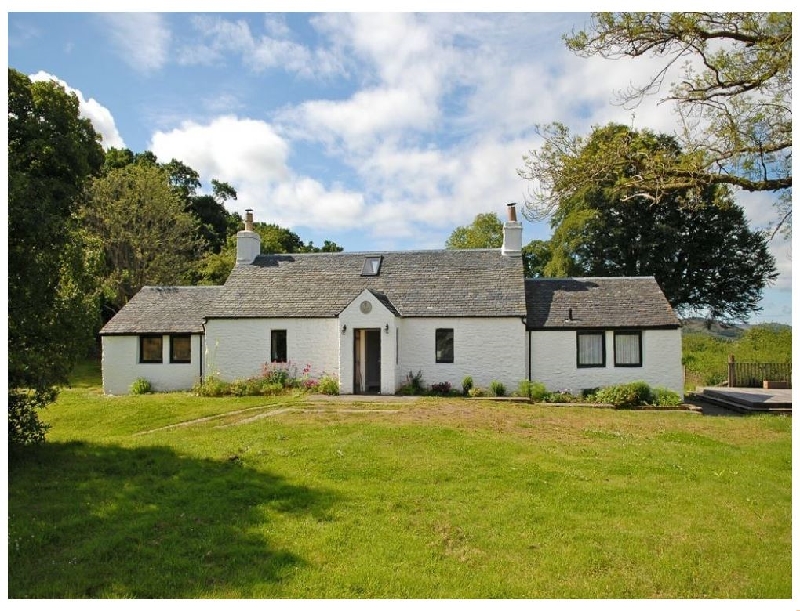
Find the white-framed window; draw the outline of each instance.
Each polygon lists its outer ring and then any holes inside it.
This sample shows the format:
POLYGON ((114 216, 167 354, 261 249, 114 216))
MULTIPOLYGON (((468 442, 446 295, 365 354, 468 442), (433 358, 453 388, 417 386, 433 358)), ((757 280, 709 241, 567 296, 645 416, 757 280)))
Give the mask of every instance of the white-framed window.
POLYGON ((635 330, 614 331, 614 365, 620 367, 642 367, 642 338, 641 331, 635 330))
POLYGON ((602 331, 580 331, 576 333, 576 345, 577 367, 581 368, 590 367, 605 367, 605 333, 602 331))

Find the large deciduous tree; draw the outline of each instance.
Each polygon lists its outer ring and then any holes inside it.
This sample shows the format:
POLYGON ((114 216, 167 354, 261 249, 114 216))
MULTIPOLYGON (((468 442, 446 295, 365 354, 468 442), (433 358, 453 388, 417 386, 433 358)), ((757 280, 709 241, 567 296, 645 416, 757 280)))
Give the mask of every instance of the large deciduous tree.
POLYGON ((96 309, 90 297, 83 250, 73 217, 79 192, 87 177, 99 170, 104 158, 99 137, 88 120, 80 118, 77 97, 53 82, 32 82, 23 74, 9 68, 8 77, 8 421, 10 444, 26 444, 43 441, 46 428, 39 419, 37 411, 55 398, 57 385, 65 383, 72 366, 90 342, 96 309))
POLYGON ((94 246, 103 254, 102 290, 111 310, 119 310, 143 285, 172 285, 185 283, 191 269, 199 255, 201 244, 197 236, 197 220, 186 209, 181 197, 171 185, 169 176, 165 169, 150 163, 134 163, 123 167, 111 169, 103 176, 94 180, 87 189, 82 218, 87 229, 94 238, 94 246))
POLYGON ((733 202, 729 188, 724 185, 707 185, 700 190, 691 188, 675 189, 655 199, 622 197, 616 188, 617 184, 637 172, 641 159, 648 157, 680 157, 681 151, 674 138, 645 131, 637 132, 626 127, 612 124, 603 128, 596 128, 588 139, 580 143, 574 155, 563 155, 555 162, 558 205, 550 219, 555 231, 550 242, 550 260, 544 267, 545 276, 654 276, 674 308, 683 313, 703 313, 710 319, 745 320, 758 306, 764 286, 776 277, 774 258, 769 254, 765 234, 749 229, 742 209, 733 202), (568 181, 577 172, 601 166, 601 158, 609 148, 616 151, 622 162, 615 169, 596 176, 593 184, 576 189, 568 181))
MULTIPOLYGON (((688 186, 701 190, 709 184, 725 184, 751 191, 779 191, 777 204, 781 215, 776 230, 783 224, 788 229, 791 223, 792 81, 792 13, 682 13, 637 13, 594 13, 589 28, 564 37, 568 48, 584 57, 596 55, 612 59, 650 56, 662 60, 660 69, 643 83, 634 85, 620 94, 620 102, 635 106, 646 95, 660 93, 665 80, 673 67, 683 72, 663 98, 674 103, 683 129, 679 136, 684 155, 675 159, 656 157, 639 164, 639 171, 616 186, 624 196, 643 192, 655 198, 672 190, 684 191, 688 186)), ((607 156, 601 160, 605 165, 614 165, 618 159, 607 156)), ((593 180, 590 173, 582 182, 593 180)))

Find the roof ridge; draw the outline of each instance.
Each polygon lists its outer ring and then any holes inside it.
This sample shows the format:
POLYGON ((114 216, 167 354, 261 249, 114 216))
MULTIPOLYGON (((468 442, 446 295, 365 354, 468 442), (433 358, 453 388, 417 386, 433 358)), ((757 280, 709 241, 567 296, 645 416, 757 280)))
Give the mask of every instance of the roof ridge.
POLYGON ((409 254, 427 254, 440 252, 453 253, 476 252, 500 252, 501 248, 450 249, 446 248, 439 248, 435 249, 395 250, 375 250, 353 251, 323 252, 299 253, 267 253, 258 255, 258 257, 289 256, 315 257, 324 256, 362 256, 396 254, 400 255, 409 254))

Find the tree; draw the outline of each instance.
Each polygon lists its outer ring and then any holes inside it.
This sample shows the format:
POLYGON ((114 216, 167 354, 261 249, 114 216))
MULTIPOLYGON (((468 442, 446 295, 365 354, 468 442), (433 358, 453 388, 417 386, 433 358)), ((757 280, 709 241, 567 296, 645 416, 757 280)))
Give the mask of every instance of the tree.
MULTIPOLYGON (((311 241, 306 245, 298 235, 290 230, 274 224, 255 222, 253 228, 259 235, 261 240, 260 254, 303 253, 328 252, 340 252, 344 248, 329 240, 325 240, 322 247, 315 247, 311 241)), ((235 235, 230 235, 220 253, 207 253, 198 264, 196 281, 200 284, 206 284, 215 285, 224 284, 235 264, 236 256, 236 240, 235 235)), ((238 228, 241 229, 241 221, 238 228)))
MULTIPOLYGON (((577 152, 577 157, 564 156, 557 162, 563 176, 573 176, 577 169, 602 166, 599 158, 610 148, 616 150, 627 147, 626 163, 617 166, 617 172, 596 177, 594 184, 578 191, 567 185, 558 192, 559 205, 552 215, 553 234, 550 245, 550 260, 543 271, 549 276, 654 276, 673 307, 683 313, 704 312, 709 319, 745 320, 751 312, 756 311, 764 287, 776 277, 774 258, 769 253, 765 235, 749 229, 742 209, 733 202, 729 188, 723 185, 707 185, 698 193, 696 189, 673 190, 657 199, 623 198, 614 187, 630 173, 637 173, 640 158, 650 156, 666 158, 682 155, 675 138, 646 131, 638 132, 614 124, 595 129, 577 152)), ((560 178, 555 184, 562 185, 566 179, 560 178)))
POLYGON ((55 399, 58 385, 65 383, 75 361, 91 340, 91 330, 97 307, 86 296, 86 283, 90 281, 84 269, 84 256, 73 220, 77 196, 86 178, 98 171, 103 161, 100 139, 89 120, 80 118, 77 97, 51 81, 33 83, 24 75, 9 68, 8 81, 8 421, 10 445, 43 442, 46 426, 38 419, 38 411, 55 399))
POLYGON ((456 228, 446 242, 446 248, 451 249, 494 248, 501 248, 503 241, 503 225, 496 213, 482 213, 477 215, 471 224, 467 226, 460 226, 456 228))
MULTIPOLYGON (((620 94, 621 102, 635 106, 647 95, 660 92, 669 70, 683 60, 683 78, 673 85, 665 99, 675 102, 682 129, 680 142, 685 154, 668 165, 659 157, 640 165, 640 172, 617 185, 622 196, 643 193, 655 198, 672 190, 700 189, 713 184, 725 184, 751 191, 779 191, 778 207, 782 217, 775 230, 791 224, 792 74, 792 13, 594 13, 590 28, 565 37, 566 46, 578 55, 611 58, 653 56, 664 59, 661 68, 643 85, 633 86, 620 94)), ((609 166, 618 161, 607 155, 602 161, 609 166)))
POLYGON ((82 208, 82 219, 92 237, 96 249, 102 253, 103 268, 102 291, 112 313, 119 309, 144 285, 170 285, 184 283, 199 253, 201 244, 197 237, 197 221, 185 208, 180 196, 171 184, 169 175, 162 167, 148 163, 136 163, 120 168, 111 169, 105 176, 95 179, 87 189, 85 202, 82 208))
POLYGON ((523 261, 526 278, 536 278, 545 276, 545 270, 552 257, 550 240, 533 240, 522 248, 523 261))

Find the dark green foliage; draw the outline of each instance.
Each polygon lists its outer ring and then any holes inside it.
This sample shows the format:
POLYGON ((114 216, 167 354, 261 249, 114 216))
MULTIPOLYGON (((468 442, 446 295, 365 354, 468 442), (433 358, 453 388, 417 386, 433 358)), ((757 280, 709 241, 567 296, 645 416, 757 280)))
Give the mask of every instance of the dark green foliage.
POLYGON ((473 378, 470 376, 465 376, 462 382, 462 392, 464 396, 468 395, 470 390, 472 389, 474 385, 473 378))
POLYGON ((497 397, 501 397, 506 395, 506 389, 504 384, 494 379, 490 384, 490 388, 492 395, 497 397))
POLYGON ((524 380, 519 383, 518 394, 522 396, 525 396, 536 402, 544 401, 548 394, 548 393, 544 384, 540 382, 524 380))
POLYGON ((64 383, 77 358, 85 353, 97 315, 97 303, 90 297, 92 280, 88 272, 82 237, 72 219, 78 196, 87 177, 98 171, 103 161, 103 152, 90 121, 79 116, 77 97, 51 81, 33 83, 23 74, 9 68, 8 81, 8 348, 9 443, 26 444, 43 440, 45 429, 35 413, 54 399, 56 385, 64 383))
POLYGON ((186 284, 202 246, 197 236, 197 219, 187 211, 179 193, 171 186, 169 176, 162 167, 148 163, 135 163, 119 168, 111 169, 103 176, 92 181, 86 191, 87 195, 81 210, 81 219, 99 257, 98 273, 100 277, 102 294, 111 313, 119 309, 144 285, 169 285, 186 284))
POLYGON ((416 375, 411 371, 409 371, 405 380, 396 391, 396 394, 401 395, 424 395, 425 387, 421 371, 418 371, 416 375))
POLYGON ((561 199, 551 221, 554 231, 550 244, 551 258, 544 269, 548 276, 654 276, 671 304, 679 312, 701 312, 709 319, 745 320, 758 306, 764 287, 777 277, 774 257, 769 252, 765 234, 749 230, 743 209, 737 205, 726 187, 711 184, 697 189, 673 190, 653 196, 647 193, 623 198, 613 188, 620 179, 638 173, 640 160, 648 156, 679 157, 683 154, 672 138, 647 131, 636 132, 627 127, 614 124, 595 130, 574 155, 563 162, 570 166, 593 166, 596 158, 612 150, 627 160, 595 184, 561 199))

